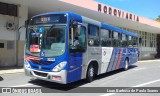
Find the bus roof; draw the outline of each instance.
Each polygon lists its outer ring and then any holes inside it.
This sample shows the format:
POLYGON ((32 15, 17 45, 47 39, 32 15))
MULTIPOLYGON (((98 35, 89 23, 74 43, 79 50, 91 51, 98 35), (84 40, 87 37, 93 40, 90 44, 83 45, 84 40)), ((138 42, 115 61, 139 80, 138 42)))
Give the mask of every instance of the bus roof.
POLYGON ((107 29, 115 31, 121 33, 129 35, 134 37, 138 37, 138 34, 133 33, 119 28, 106 24, 102 23, 101 27, 107 29))
MULTIPOLYGON (((117 27, 112 26, 112 25, 107 24, 97 21, 100 23, 101 23, 101 27, 100 25, 99 27, 111 30, 121 33, 129 35, 134 37, 138 37, 138 34, 133 33, 119 28, 117 27)), ((82 15, 77 14, 72 12, 49 12, 47 13, 39 14, 32 17, 33 18, 37 17, 38 16, 48 15, 55 14, 68 14, 69 18, 73 18, 77 20, 75 21, 82 22, 82 15)), ((95 20, 88 18, 89 19, 95 21, 97 20, 95 20)), ((85 17, 84 15, 83 17, 85 17)))

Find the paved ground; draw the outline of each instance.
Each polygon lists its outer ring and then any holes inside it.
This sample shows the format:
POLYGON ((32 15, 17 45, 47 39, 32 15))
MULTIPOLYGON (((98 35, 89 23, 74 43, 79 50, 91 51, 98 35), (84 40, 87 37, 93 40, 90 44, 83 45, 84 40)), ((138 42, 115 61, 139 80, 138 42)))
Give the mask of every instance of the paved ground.
POLYGON ((23 67, 11 66, 9 67, 5 66, 5 67, 0 66, 0 75, 3 74, 7 74, 20 73, 24 72, 23 67))
MULTIPOLYGON (((49 90, 53 92, 51 93, 41 94, 23 94, 24 95, 27 96, 36 96, 34 95, 43 96, 88 96, 132 96, 160 96, 160 93, 135 93, 90 93, 65 93, 67 92, 71 92, 78 89, 80 87, 81 87, 86 91, 92 88, 97 88, 97 90, 93 89, 96 91, 99 90, 99 91, 103 90, 103 88, 101 89, 96 87, 160 87, 160 74, 159 76, 160 70, 160 60, 150 60, 148 61, 143 61, 139 62, 132 66, 130 68, 128 71, 124 71, 120 70, 103 74, 97 77, 94 81, 90 83, 86 83, 85 80, 77 81, 77 82, 66 85, 63 85, 49 82, 40 80, 30 80, 31 78, 24 75, 23 70, 19 69, 19 72, 12 72, 15 74, 6 74, 7 72, 7 70, 3 70, 3 74, 1 71, 0 80, 0 87, 25 87, 23 88, 30 87, 36 87, 40 88, 41 87, 45 89, 45 90, 49 90), (67 87, 69 86, 72 88, 64 88, 67 87), (57 91, 61 93, 54 93, 54 92, 58 92, 57 91)), ((20 94, 0 94, 0 96, 23 96, 20 94)))

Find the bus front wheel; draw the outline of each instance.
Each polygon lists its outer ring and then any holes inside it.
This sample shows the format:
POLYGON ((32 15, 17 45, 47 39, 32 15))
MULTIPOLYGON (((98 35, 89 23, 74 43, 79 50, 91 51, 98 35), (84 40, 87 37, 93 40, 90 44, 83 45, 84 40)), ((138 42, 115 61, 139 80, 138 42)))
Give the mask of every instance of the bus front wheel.
POLYGON ((95 69, 92 64, 90 65, 89 66, 87 70, 86 80, 89 82, 92 82, 94 78, 95 73, 95 69))

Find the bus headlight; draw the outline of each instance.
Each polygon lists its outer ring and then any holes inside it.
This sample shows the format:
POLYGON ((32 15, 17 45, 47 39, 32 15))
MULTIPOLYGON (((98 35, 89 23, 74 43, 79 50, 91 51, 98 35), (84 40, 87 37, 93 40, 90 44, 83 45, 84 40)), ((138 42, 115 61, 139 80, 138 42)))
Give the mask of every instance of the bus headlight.
POLYGON ((52 71, 55 72, 59 72, 60 71, 66 66, 67 62, 65 61, 64 61, 60 63, 54 67, 52 71))
POLYGON ((30 68, 30 65, 27 60, 24 60, 24 64, 25 68, 30 68))

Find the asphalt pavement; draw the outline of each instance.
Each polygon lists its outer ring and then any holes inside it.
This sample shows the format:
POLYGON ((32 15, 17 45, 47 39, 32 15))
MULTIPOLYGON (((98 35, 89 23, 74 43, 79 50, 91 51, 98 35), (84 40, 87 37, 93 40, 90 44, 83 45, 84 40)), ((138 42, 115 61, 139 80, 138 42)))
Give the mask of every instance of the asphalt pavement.
MULTIPOLYGON (((18 71, 15 69, 5 70, 2 71, 0 75, 0 88, 4 87, 11 88, 15 87, 18 88, 39 88, 45 90, 47 90, 51 93, 29 93, 23 94, 23 96, 43 96, 91 96, 160 96, 160 92, 158 93, 107 93, 107 89, 106 92, 98 93, 94 93, 98 91, 100 92, 106 88, 111 87, 116 87, 114 88, 121 87, 131 88, 134 87, 156 87, 160 89, 160 74, 159 76, 160 70, 160 60, 145 60, 147 61, 142 61, 138 62, 130 67, 129 70, 125 71, 121 70, 118 70, 100 75, 96 77, 96 78, 93 82, 89 83, 88 83, 84 80, 82 80, 72 83, 66 85, 40 80, 34 79, 30 77, 25 76, 23 69, 17 69, 20 71, 18 71), (86 93, 84 92, 89 92, 92 87, 95 92, 86 93), (83 90, 78 92, 77 94, 77 90, 83 90), (12 73, 10 72, 12 70, 12 73)), ((0 96, 22 96, 20 93, 11 93, 13 94, 5 93, 0 93, 0 96)))

